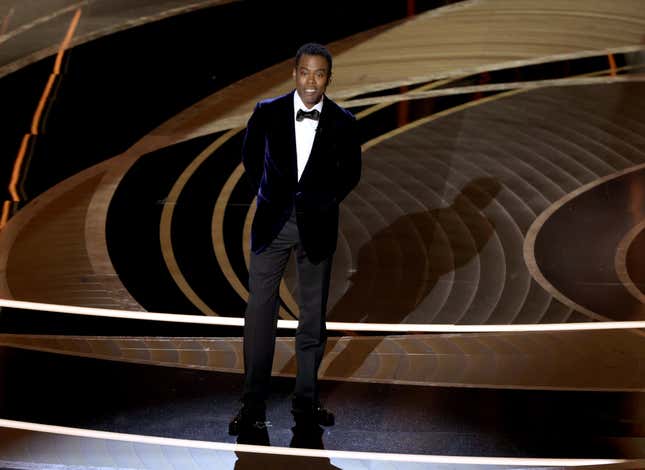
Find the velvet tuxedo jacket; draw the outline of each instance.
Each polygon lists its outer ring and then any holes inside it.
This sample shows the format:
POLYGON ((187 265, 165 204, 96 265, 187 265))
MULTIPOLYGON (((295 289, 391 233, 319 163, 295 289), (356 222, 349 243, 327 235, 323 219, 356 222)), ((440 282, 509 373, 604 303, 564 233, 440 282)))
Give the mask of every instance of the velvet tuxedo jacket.
POLYGON ((295 90, 285 95, 258 102, 248 122, 242 150, 242 159, 249 181, 257 195, 257 208, 251 230, 251 248, 256 254, 265 249, 277 235, 291 215, 295 206, 300 241, 311 262, 317 263, 335 252, 338 233, 339 204, 358 183, 361 173, 361 152, 354 116, 325 96, 323 106, 310 156, 300 179, 298 181, 293 96, 295 90))

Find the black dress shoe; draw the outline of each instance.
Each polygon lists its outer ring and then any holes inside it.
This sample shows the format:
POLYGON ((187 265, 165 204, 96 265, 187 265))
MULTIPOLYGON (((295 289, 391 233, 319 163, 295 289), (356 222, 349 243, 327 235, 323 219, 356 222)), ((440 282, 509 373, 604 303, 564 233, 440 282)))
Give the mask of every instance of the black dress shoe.
POLYGON ((322 406, 319 402, 315 402, 309 399, 293 398, 292 414, 297 426, 319 425, 328 427, 335 425, 335 417, 333 413, 322 406))
POLYGON ((304 427, 297 425, 292 428, 293 437, 290 443, 290 447, 295 448, 324 449, 324 446, 322 438, 323 434, 323 430, 318 424, 311 424, 304 427))
POLYGON ((236 443, 240 444, 257 445, 270 446, 270 441, 267 426, 261 428, 255 425, 248 427, 241 427, 240 433, 237 437, 236 443))
POLYGON ((267 426, 265 406, 257 404, 247 404, 245 403, 234 418, 230 421, 228 431, 229 435, 236 436, 243 432, 251 430, 264 430, 267 426))

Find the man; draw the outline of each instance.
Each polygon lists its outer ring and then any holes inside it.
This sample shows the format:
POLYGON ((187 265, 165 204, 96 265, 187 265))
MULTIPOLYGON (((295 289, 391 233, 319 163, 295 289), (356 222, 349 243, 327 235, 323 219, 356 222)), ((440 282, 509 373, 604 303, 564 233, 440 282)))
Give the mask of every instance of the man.
POLYGON ((358 183, 361 171, 361 152, 353 116, 324 95, 332 75, 332 56, 321 44, 307 43, 297 51, 292 75, 295 81, 295 90, 283 96, 259 102, 248 122, 242 153, 242 160, 249 180, 257 196, 257 208, 252 226, 249 277, 249 299, 245 316, 244 343, 245 382, 241 410, 229 425, 229 434, 236 435, 248 427, 263 427, 265 422, 265 401, 268 395, 275 344, 277 315, 280 303, 279 285, 291 251, 296 253, 300 315, 295 337, 297 370, 292 410, 297 425, 334 425, 334 415, 322 407, 319 400, 317 375, 326 344, 325 319, 332 259, 337 240, 339 204, 358 183))

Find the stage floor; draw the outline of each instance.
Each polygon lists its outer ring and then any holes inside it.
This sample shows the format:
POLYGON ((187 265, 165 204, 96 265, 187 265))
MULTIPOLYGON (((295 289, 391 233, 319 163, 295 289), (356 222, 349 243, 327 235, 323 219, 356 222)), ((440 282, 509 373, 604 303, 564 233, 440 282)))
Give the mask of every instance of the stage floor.
POLYGON ((28 11, 21 3, 0 2, 0 101, 11 116, 0 137, 2 187, 6 187, 0 223, 0 464, 4 468, 203 468, 311 466, 315 468, 528 468, 567 467, 638 468, 645 456, 644 348, 645 306, 645 11, 632 1, 507 2, 503 0, 387 2, 365 15, 364 6, 329 1, 310 30, 293 33, 288 14, 296 3, 226 1, 96 2, 45 2, 28 11), (250 225, 256 204, 239 160, 246 120, 258 100, 290 91, 294 49, 310 39, 327 44, 334 55, 334 78, 328 95, 356 114, 363 151, 363 174, 359 185, 341 205, 339 244, 334 258, 328 317, 330 337, 320 373, 323 402, 337 414, 337 424, 315 436, 294 435, 289 407, 295 372, 293 333, 298 316, 295 266, 290 262, 281 289, 280 325, 274 365, 274 389, 268 404, 269 432, 240 443, 227 434, 227 423, 238 409, 242 375, 241 327, 246 306, 250 225))

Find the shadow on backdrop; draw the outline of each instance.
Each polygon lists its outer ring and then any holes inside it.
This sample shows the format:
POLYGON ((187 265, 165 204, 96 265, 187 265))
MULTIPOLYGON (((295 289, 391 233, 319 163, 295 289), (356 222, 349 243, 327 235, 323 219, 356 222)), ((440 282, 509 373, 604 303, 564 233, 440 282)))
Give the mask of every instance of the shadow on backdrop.
MULTIPOLYGON (((351 286, 328 314, 328 321, 384 323, 400 323, 422 303, 442 276, 465 265, 478 255, 496 230, 494 224, 482 211, 494 199, 501 189, 501 184, 493 178, 479 178, 468 183, 455 198, 450 206, 401 216, 390 225, 378 232, 359 250, 357 271, 350 278, 351 286)), ((365 359, 380 341, 362 341, 351 344, 333 360, 325 373, 331 376, 349 376, 359 368, 365 359)), ((424 318, 429 324, 434 318, 424 318)))

